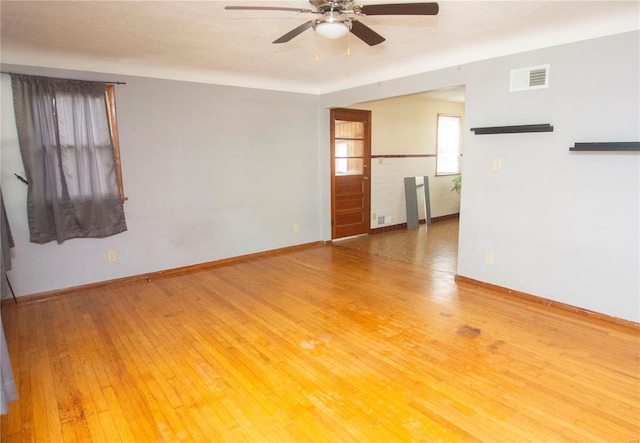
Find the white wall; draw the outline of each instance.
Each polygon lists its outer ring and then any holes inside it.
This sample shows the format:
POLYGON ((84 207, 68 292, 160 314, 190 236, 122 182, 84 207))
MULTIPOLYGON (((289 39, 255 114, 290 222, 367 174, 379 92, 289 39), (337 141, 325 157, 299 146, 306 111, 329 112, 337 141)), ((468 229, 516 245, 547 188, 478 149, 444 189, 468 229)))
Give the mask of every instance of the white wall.
POLYGON ((205 262, 320 240, 322 215, 318 203, 321 197, 320 164, 318 143, 320 115, 317 96, 151 79, 48 70, 4 65, 3 70, 53 76, 125 81, 127 85, 117 86, 116 93, 125 192, 129 199, 125 204, 128 232, 103 239, 71 239, 60 245, 53 243, 42 245, 29 243, 26 210, 26 186, 13 177, 15 172, 24 175, 16 137, 9 75, 2 75, 2 189, 16 245, 13 251, 13 270, 8 274, 17 295, 26 295, 205 262), (109 264, 107 257, 108 250, 117 252, 117 261, 109 264), (299 232, 293 233, 293 224, 299 224, 299 232))
POLYGON ((640 33, 632 32, 493 59, 325 95, 321 100, 322 107, 340 106, 462 84, 466 85, 464 183, 462 192, 458 274, 464 276, 628 320, 640 322, 640 156, 636 153, 570 153, 568 148, 576 142, 595 141, 640 141, 640 33), (550 63, 550 87, 542 90, 508 93, 509 70, 550 63), (472 135, 468 129, 472 127, 550 123, 556 128, 552 133, 496 135, 472 135), (492 160, 497 157, 502 159, 502 171, 492 171, 492 160), (485 252, 494 252, 494 265, 485 263, 485 252))
POLYGON ((460 103, 431 99, 422 93, 353 105, 349 108, 370 110, 372 114, 372 152, 371 183, 371 229, 405 223, 406 217, 404 178, 414 176, 429 176, 429 184, 431 217, 437 217, 459 213, 460 195, 451 191, 453 176, 436 176, 437 128, 437 117, 439 113, 464 116, 464 103, 460 103), (388 217, 385 223, 378 223, 378 217, 388 217))

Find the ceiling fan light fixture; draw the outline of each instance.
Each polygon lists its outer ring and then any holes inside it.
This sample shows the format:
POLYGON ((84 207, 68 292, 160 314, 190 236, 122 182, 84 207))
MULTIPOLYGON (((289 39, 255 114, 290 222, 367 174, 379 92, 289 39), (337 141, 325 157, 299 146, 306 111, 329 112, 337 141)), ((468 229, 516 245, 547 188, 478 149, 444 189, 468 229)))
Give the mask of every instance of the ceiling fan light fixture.
POLYGON ((328 39, 338 39, 343 37, 349 33, 350 27, 348 23, 343 21, 326 21, 322 22, 319 22, 314 25, 314 30, 321 36, 328 39))

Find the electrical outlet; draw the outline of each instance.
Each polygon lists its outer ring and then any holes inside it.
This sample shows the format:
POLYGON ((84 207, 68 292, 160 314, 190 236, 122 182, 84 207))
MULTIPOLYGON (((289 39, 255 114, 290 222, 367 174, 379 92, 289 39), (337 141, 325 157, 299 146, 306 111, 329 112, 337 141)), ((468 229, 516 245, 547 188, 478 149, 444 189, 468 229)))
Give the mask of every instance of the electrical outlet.
POLYGON ((299 225, 297 224, 293 224, 293 232, 299 232, 299 225))
POLYGON ((111 262, 116 262, 117 259, 116 252, 112 250, 108 252, 108 261, 111 262))
POLYGON ((500 171, 502 166, 502 159, 500 158, 494 158, 493 161, 493 170, 496 171, 500 171))
POLYGON ((486 252, 485 260, 487 264, 493 265, 494 263, 494 253, 492 252, 486 252))
POLYGON ((376 218, 376 213, 374 213, 376 212, 372 213, 372 217, 371 218, 372 220, 376 220, 377 216, 376 218))

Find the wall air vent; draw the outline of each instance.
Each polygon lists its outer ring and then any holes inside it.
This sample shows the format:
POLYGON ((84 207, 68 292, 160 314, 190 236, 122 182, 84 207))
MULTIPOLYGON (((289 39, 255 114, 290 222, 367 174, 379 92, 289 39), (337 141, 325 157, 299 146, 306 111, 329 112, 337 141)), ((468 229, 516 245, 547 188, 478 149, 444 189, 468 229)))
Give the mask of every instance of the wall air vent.
POLYGON ((547 88, 549 85, 549 73, 550 65, 543 65, 525 68, 511 70, 510 79, 510 92, 547 88))

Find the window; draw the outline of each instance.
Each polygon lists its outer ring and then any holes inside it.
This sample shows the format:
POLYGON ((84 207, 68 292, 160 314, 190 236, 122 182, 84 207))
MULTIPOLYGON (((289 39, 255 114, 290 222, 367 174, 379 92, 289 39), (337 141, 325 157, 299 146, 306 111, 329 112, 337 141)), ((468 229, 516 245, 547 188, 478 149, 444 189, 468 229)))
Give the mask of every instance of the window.
POLYGON ((461 141, 461 117, 438 114, 437 141, 437 166, 436 175, 452 175, 460 173, 461 141))
POLYGON ((12 85, 19 143, 29 186, 27 202, 28 217, 31 242, 46 243, 54 240, 60 243, 68 239, 82 237, 105 237, 126 231, 119 165, 119 153, 114 152, 113 140, 117 140, 117 132, 113 91, 103 83, 29 76, 12 74, 12 85))

